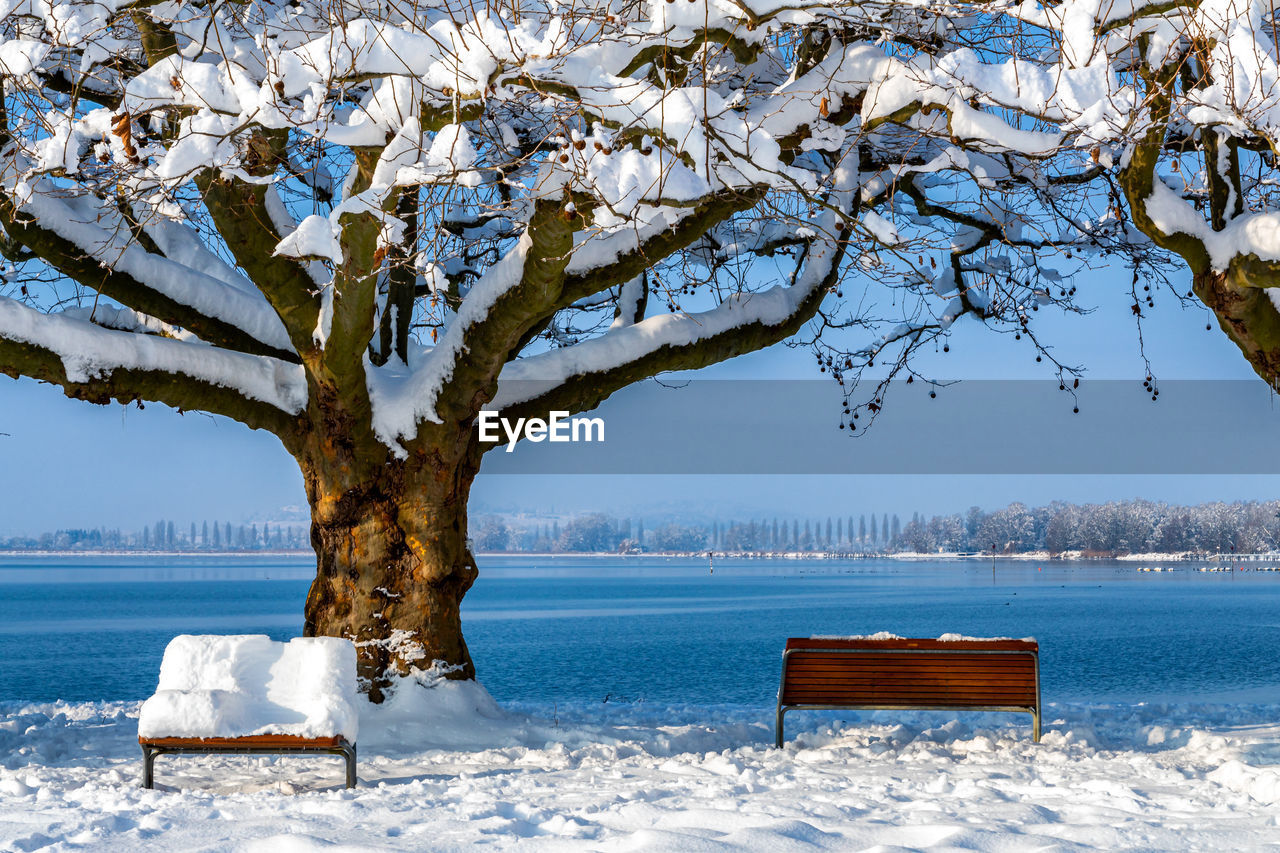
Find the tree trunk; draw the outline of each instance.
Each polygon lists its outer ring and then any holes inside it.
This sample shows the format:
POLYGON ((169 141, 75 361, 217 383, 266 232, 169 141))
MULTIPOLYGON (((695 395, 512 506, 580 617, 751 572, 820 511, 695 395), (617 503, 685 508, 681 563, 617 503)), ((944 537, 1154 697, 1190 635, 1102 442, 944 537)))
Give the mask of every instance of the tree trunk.
POLYGON ((376 482, 335 486, 351 469, 331 462, 323 468, 336 469, 336 476, 325 476, 329 471, 304 468, 312 510, 311 541, 317 555, 317 573, 305 605, 305 634, 345 637, 355 642, 359 653, 358 676, 371 701, 381 702, 390 683, 397 677, 441 662, 451 678, 474 678, 474 668, 461 630, 460 603, 478 573, 468 545, 466 507, 470 478, 440 493, 410 474, 406 463, 387 462, 376 482))

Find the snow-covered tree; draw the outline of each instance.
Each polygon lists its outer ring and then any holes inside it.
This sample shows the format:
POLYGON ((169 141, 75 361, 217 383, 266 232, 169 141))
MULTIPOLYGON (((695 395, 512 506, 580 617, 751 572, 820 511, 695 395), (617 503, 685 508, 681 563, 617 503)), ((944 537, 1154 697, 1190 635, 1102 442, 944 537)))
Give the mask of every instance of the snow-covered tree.
POLYGON ((678 552, 700 551, 706 547, 708 541, 707 530, 697 527, 672 523, 668 523, 655 528, 650 535, 650 548, 655 551, 678 552))
POLYGON ((1025 505, 1015 502, 986 516, 976 535, 976 539, 982 550, 991 550, 997 553, 1008 553, 1026 549, 1032 546, 1036 540, 1032 514, 1025 505))
POLYGON ((473 539, 476 548, 486 551, 504 551, 510 547, 511 531, 501 517, 492 515, 479 519, 479 527, 473 539))
MULTIPOLYGON (((18 0, 0 5, 0 255, 0 371, 53 383, 89 402, 153 402, 222 415, 274 433, 302 467, 319 569, 306 605, 305 631, 354 638, 373 699, 391 674, 438 659, 471 676, 458 605, 478 573, 467 543, 467 494, 485 451, 473 423, 485 407, 515 418, 590 409, 622 387, 660 372, 697 368, 792 338, 814 346, 822 367, 852 391, 864 366, 912 371, 908 357, 967 315, 1027 341, 1068 384, 1071 372, 1036 334, 1033 313, 1050 304, 1077 311, 1070 275, 1097 253, 1115 254, 1154 276, 1180 257, 1194 273, 1194 288, 1265 378, 1280 371, 1280 317, 1266 292, 1280 264, 1271 155, 1280 117, 1272 11, 1251 0, 954 4, 684 0, 557 0, 553 2, 128 2, 124 0, 18 0)), ((1139 317, 1155 300, 1135 271, 1133 312, 1139 317)), ((846 409, 877 411, 879 388, 846 409)))
POLYGON ((609 516, 601 513, 592 513, 572 519, 567 523, 562 534, 558 537, 557 550, 572 552, 605 552, 615 550, 621 538, 617 530, 616 521, 609 516))

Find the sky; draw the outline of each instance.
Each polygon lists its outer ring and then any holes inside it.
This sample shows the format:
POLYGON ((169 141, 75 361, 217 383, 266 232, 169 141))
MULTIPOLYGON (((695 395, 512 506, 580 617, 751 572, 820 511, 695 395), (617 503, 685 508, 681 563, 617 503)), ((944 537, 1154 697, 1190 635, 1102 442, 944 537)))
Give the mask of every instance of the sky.
MULTIPOLYGON (((1176 502, 1272 498, 1280 494, 1280 468, 1265 451, 1277 426, 1269 393, 1202 309, 1182 310, 1165 294, 1144 326, 1143 343, 1164 391, 1157 405, 1141 394, 1142 362, 1122 272, 1101 272, 1080 278, 1078 298, 1098 309, 1087 317, 1055 317, 1042 310, 1036 327, 1062 361, 1086 367, 1078 415, 1072 416, 1070 401, 1044 392, 1052 377, 1027 346, 962 319, 946 353, 929 354, 920 365, 935 378, 971 380, 943 391, 935 408, 925 406, 919 384, 896 395, 867 439, 839 433, 833 386, 821 382, 808 351, 777 347, 699 372, 686 388, 664 388, 653 383, 619 394, 600 410, 606 422, 605 447, 568 446, 578 457, 557 457, 567 446, 530 445, 512 454, 490 453, 472 495, 472 512, 547 511, 569 513, 599 510, 635 516, 752 517, 873 512, 935 514, 979 505, 992 510, 1016 499, 1033 505, 1059 499, 1081 502, 1139 497, 1176 502), (1077 447, 1074 456, 1037 451, 1036 447, 1077 447), (959 448, 949 455, 938 444, 947 440, 959 448), (564 475, 563 459, 579 472, 564 475), (640 436, 663 435, 646 446, 640 436)), ((54 387, 0 377, 0 537, 74 527, 137 527, 161 518, 177 521, 269 519, 279 508, 306 504, 299 471, 275 438, 220 418, 148 407, 97 406, 65 399, 54 387)))

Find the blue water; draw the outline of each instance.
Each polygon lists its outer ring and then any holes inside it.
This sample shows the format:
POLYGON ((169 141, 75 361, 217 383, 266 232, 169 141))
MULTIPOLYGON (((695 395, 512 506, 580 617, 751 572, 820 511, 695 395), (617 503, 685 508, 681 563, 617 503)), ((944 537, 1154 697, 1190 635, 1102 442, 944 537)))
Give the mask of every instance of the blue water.
MULTIPOLYGON (((999 563, 993 580, 990 563, 910 563, 863 561, 718 561, 713 575, 704 561, 655 558, 500 558, 481 558, 481 576, 464 603, 464 629, 481 680, 498 700, 773 704, 782 645, 787 636, 889 632, 926 638, 950 631, 979 636, 1035 636, 1041 645, 1043 695, 1046 701, 1220 696, 1233 691, 1280 688, 1280 574, 1138 574, 1130 564, 999 563)), ((266 633, 281 639, 297 635, 313 562, 302 557, 0 557, 0 700, 139 699, 152 692, 164 645, 176 633, 266 633)))

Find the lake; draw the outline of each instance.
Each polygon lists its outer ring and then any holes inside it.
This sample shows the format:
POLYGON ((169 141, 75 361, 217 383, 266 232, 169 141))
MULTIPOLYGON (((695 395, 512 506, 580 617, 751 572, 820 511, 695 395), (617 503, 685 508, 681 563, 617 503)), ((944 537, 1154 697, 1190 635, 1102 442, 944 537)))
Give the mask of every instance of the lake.
MULTIPOLYGON (((705 561, 654 557, 501 557, 480 557, 481 576, 463 603, 464 629, 481 681, 499 701, 580 702, 585 700, 773 706, 782 646, 788 636, 892 633, 930 638, 949 631, 978 636, 1035 636, 1040 642, 1044 701, 1133 700, 1280 694, 1280 573, 1139 574, 1134 564, 999 561, 993 574, 990 561, 936 562, 718 559, 712 574, 705 561)), ((2 556, 0 560, 0 700, 142 699, 153 691, 164 646, 177 633, 265 633, 279 639, 297 635, 314 561, 302 556, 2 556)))

